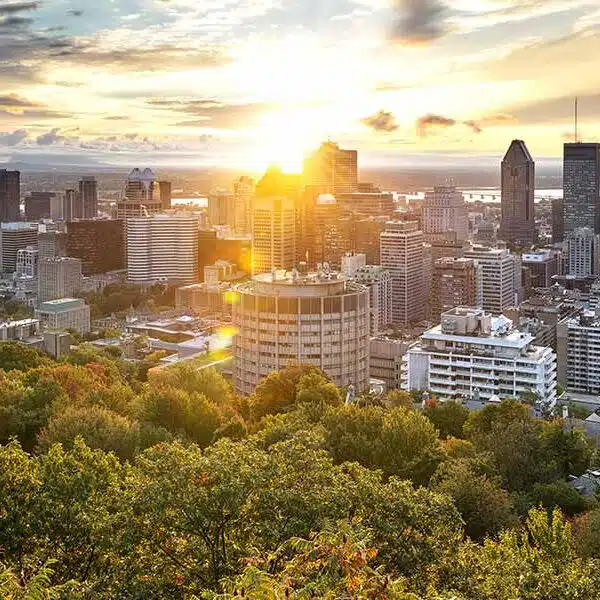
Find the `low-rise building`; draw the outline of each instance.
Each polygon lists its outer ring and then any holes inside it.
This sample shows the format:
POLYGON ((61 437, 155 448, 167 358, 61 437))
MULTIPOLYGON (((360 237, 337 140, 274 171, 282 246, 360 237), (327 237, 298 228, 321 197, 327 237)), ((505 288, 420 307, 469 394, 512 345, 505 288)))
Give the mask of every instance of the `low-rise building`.
POLYGON ((68 332, 62 331, 46 331, 43 335, 45 350, 56 359, 59 359, 70 352, 71 340, 72 342, 71 336, 68 332))
POLYGON ((0 341, 22 341, 28 338, 39 336, 40 322, 38 319, 25 319, 23 320, 0 322, 0 341))
POLYGON ((523 399, 529 394, 534 394, 541 405, 552 408, 556 402, 556 356, 551 348, 534 346, 532 334, 517 331, 510 320, 503 316, 493 317, 482 309, 461 307, 442 314, 442 324, 425 332, 417 343, 406 352, 402 387, 407 390, 428 390, 441 399, 477 398, 488 400, 493 397, 523 399))
POLYGON ((371 338, 370 343, 370 373, 371 377, 384 382, 388 390, 401 388, 401 381, 402 359, 409 347, 411 342, 406 340, 381 336, 371 338))
POLYGON ((35 318, 39 320, 44 328, 54 330, 62 330, 71 329, 80 333, 86 333, 90 331, 90 308, 82 299, 66 298, 62 298, 41 303, 35 311, 35 318))

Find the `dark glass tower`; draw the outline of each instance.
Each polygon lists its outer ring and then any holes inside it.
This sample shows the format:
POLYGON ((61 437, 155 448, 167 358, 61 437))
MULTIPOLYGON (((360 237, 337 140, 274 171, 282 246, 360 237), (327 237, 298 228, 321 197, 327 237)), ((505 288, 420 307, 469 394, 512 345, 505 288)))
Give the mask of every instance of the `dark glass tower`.
POLYGON ((513 140, 502 162, 501 169, 501 177, 502 193, 501 202, 502 220, 500 232, 501 239, 519 246, 531 246, 535 241, 536 236, 535 227, 534 202, 535 188, 535 164, 523 140, 513 140))
POLYGON ((0 169, 0 222, 15 222, 20 220, 20 171, 8 171, 4 169, 0 169))
POLYGON ((81 218, 88 219, 93 219, 97 217, 98 213, 98 187, 97 180, 93 177, 86 176, 82 178, 79 183, 79 191, 80 201, 82 205, 81 218))
POLYGON ((570 143, 564 145, 564 166, 563 179, 564 201, 564 233, 567 235, 579 228, 589 228, 596 234, 600 233, 600 144, 592 143, 570 143))

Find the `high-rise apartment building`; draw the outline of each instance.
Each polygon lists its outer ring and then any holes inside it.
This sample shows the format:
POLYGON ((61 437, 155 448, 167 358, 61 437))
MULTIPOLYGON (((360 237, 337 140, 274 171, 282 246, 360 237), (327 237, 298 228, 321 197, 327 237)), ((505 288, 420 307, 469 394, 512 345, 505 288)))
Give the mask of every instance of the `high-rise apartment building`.
POLYGON ((250 234, 252 225, 251 221, 252 217, 252 204, 255 188, 255 183, 253 179, 246 176, 242 176, 234 182, 233 186, 234 204, 233 229, 236 234, 250 234))
POLYGON ((434 190, 426 193, 423 203, 423 232, 427 241, 437 241, 441 240, 456 241, 467 240, 469 232, 468 209, 462 193, 456 190, 455 186, 436 186, 434 190))
POLYGON ((51 207, 52 199, 56 196, 56 192, 32 191, 25 198, 25 219, 31 222, 38 221, 51 218, 51 207))
POLYGON ((82 265, 81 260, 75 258, 63 257, 57 258, 49 258, 41 259, 38 264, 38 302, 45 302, 62 298, 75 296, 82 288, 82 265))
POLYGON ((596 234, 600 234, 600 144, 592 143, 569 143, 564 145, 563 191, 564 195, 564 234, 566 235, 579 228, 589 228, 596 234))
POLYGON ((336 273, 314 273, 302 274, 295 272, 276 271, 254 276, 250 282, 236 286, 240 301, 233 306, 233 323, 238 331, 233 343, 234 365, 234 386, 240 394, 251 394, 260 380, 273 372, 293 363, 313 365, 327 373, 336 385, 344 388, 351 385, 360 393, 369 389, 369 292, 365 287, 350 281, 336 273))
POLYGON ((167 210, 171 209, 172 203, 172 183, 168 181, 161 181, 157 184, 159 185, 159 190, 160 202, 163 210, 167 210))
POLYGON ((531 246, 536 240, 534 205, 535 189, 535 163, 525 144, 522 140, 513 140, 502 162, 501 169, 501 200, 502 220, 499 234, 501 239, 519 246, 531 246))
POLYGON ((66 224, 48 223, 41 223, 38 227, 37 243, 39 254, 39 259, 50 258, 54 258, 67 256, 67 237, 64 228, 66 224))
POLYGON ((135 283, 148 283, 156 281, 170 281, 182 283, 196 283, 198 279, 198 217, 189 213, 176 213, 174 214, 158 214, 153 216, 128 219, 126 230, 128 280, 135 283))
POLYGON ((600 274, 600 235, 594 233, 593 229, 585 227, 576 229, 568 234, 566 239, 567 249, 567 276, 576 279, 582 279, 600 274))
POLYGON ((33 223, 19 222, 3 223, 0 226, 0 247, 1 253, 0 272, 5 273, 13 273, 16 269, 18 250, 30 247, 37 247, 37 224, 33 223))
POLYGON ((124 219, 137 217, 150 216, 162 212, 163 208, 161 203, 159 187, 156 181, 156 175, 152 170, 147 168, 142 171, 136 167, 130 173, 127 180, 125 191, 125 197, 117 203, 116 215, 117 219, 124 219))
POLYGON ((483 288, 482 269, 475 260, 466 258, 442 258, 434 262, 429 299, 429 317, 432 322, 438 323, 441 318, 441 314, 459 306, 480 307, 483 301, 483 288))
POLYGON ((20 220, 20 171, 9 171, 4 169, 0 169, 0 223, 16 222, 20 220))
POLYGON ((423 320, 425 316, 425 302, 423 282, 423 233, 419 230, 416 222, 389 221, 386 225, 386 230, 380 234, 380 265, 391 273, 393 298, 392 299, 392 321, 395 326, 402 327, 423 320))
POLYGON ((68 223, 66 237, 66 254, 71 257, 79 258, 82 262, 82 271, 84 276, 96 275, 125 268, 125 237, 123 220, 94 219, 92 220, 79 220, 68 223))
POLYGON ((296 245, 297 241, 296 228, 296 212, 294 200, 286 197, 259 197, 254 199, 253 220, 252 273, 257 274, 270 272, 275 269, 293 269, 296 263, 296 245))
POLYGON ((377 265, 366 265, 358 268, 353 277, 354 281, 367 287, 370 292, 370 334, 374 336, 387 329, 392 325, 392 280, 390 272, 382 267, 377 265))
POLYGON ((519 290, 517 285, 520 278, 520 261, 505 248, 493 248, 475 245, 465 249, 464 258, 474 259, 481 268, 482 278, 482 305, 485 310, 495 315, 501 314, 504 309, 518 304, 518 296, 519 290))
POLYGON ((80 218, 89 219, 95 219, 98 215, 98 183, 95 177, 89 176, 84 176, 79 182, 79 196, 81 200, 82 208, 80 218))
POLYGON ((345 194, 358 192, 358 164, 357 151, 340 149, 338 145, 332 142, 324 142, 320 148, 306 157, 303 167, 303 179, 304 185, 318 187, 322 193, 345 194))

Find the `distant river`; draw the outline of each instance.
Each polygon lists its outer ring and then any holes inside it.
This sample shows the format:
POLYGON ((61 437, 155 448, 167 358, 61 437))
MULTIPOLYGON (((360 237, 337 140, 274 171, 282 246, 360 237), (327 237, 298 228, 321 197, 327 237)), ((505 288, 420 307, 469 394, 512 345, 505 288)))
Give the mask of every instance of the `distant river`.
POLYGON ((206 208, 208 205, 208 200, 206 197, 196 196, 197 197, 175 198, 172 199, 172 205, 187 205, 191 204, 195 206, 206 208))
MULTIPOLYGON (((501 192, 500 188, 480 188, 478 189, 461 189, 464 197, 467 202, 474 202, 478 201, 486 203, 499 203, 501 199, 501 192)), ((535 198, 536 202, 551 199, 563 197, 563 189, 541 189, 535 191, 535 198)), ((409 200, 424 200, 424 192, 417 193, 408 195, 409 200)))

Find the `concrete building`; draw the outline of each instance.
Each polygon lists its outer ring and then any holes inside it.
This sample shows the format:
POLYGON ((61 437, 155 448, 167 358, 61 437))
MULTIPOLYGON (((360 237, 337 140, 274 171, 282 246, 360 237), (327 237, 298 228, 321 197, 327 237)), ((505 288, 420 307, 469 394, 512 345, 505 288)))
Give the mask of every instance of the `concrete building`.
POLYGON ((4 223, 0 224, 0 254, 1 258, 0 267, 0 272, 7 273, 12 273, 16 270, 17 260, 17 254, 19 250, 29 247, 37 247, 37 224, 24 222, 15 222, 13 223, 4 223))
POLYGON ((342 194, 347 193, 354 193, 358 191, 358 166, 357 151, 340 149, 338 145, 332 142, 325 142, 314 152, 308 155, 304 161, 303 168, 303 185, 318 187, 322 193, 342 194))
POLYGON ((251 234, 252 230, 252 205, 255 188, 255 183, 253 179, 246 176, 242 176, 234 182, 233 187, 234 204, 233 219, 232 225, 234 233, 238 234, 247 235, 251 234))
POLYGON ((386 385, 387 390, 400 389, 402 381, 401 376, 404 355, 410 346, 410 342, 400 339, 378 336, 370 339, 370 372, 371 378, 383 381, 386 385))
POLYGON ((426 193, 423 203, 423 232, 427 242, 443 240, 458 241, 466 240, 469 234, 468 215, 468 209, 463 194, 453 186, 436 186, 434 190, 426 193))
POLYGON ((274 269, 293 269, 296 263, 297 242, 296 227, 296 213, 294 201, 286 197, 262 197, 254 199, 253 216, 252 274, 270 273, 274 269))
POLYGON ((32 278, 37 278, 38 272, 38 249, 33 247, 26 247, 28 248, 18 250, 17 255, 17 262, 15 274, 16 278, 21 278, 25 277, 32 278))
POLYGON ((172 183, 168 181, 158 181, 159 191, 159 195, 161 206, 163 210, 170 210, 172 206, 172 183))
POLYGON ((58 360, 70 352, 70 350, 72 339, 70 333, 63 331, 45 331, 43 335, 45 350, 52 356, 58 360))
POLYGON ((20 205, 20 171, 9 171, 5 169, 0 169, 0 223, 9 223, 19 221, 21 216, 20 205))
POLYGON ((529 269, 531 276, 531 288, 548 288, 554 283, 552 278, 556 275, 560 274, 560 252, 547 249, 543 249, 535 252, 527 253, 522 255, 521 260, 522 266, 529 269))
POLYGON ((341 258, 341 271, 344 276, 351 279, 354 277, 359 268, 367 266, 366 254, 359 253, 357 254, 347 254, 341 258))
POLYGON ((380 266, 372 265, 365 265, 357 270, 353 278, 356 282, 365 286, 370 289, 370 312, 371 316, 370 325, 370 333, 374 336, 387 329, 392 325, 392 279, 389 271, 380 266))
POLYGON ((394 326, 401 327, 423 320, 425 316, 425 306, 426 300, 424 295, 423 276, 423 233, 419 230, 416 222, 389 221, 386 225, 386 229, 380 236, 381 249, 380 254, 381 258, 380 265, 391 273, 392 281, 392 319, 394 326))
POLYGON ((159 187, 156 181, 156 175, 152 170, 147 168, 143 170, 136 168, 130 172, 126 183, 125 196, 117 203, 116 212, 116 219, 126 219, 153 215, 162 212, 163 209, 161 201, 159 187))
POLYGON ((302 274, 277 271, 272 274, 255 275, 250 282, 235 287, 240 299, 233 307, 233 323, 239 332, 234 339, 234 386, 240 394, 251 394, 260 380, 273 372, 293 363, 315 365, 329 375, 337 386, 345 388, 351 385, 360 393, 369 389, 369 291, 363 286, 350 281, 336 273, 316 273, 302 274))
POLYGON ((564 239, 564 203, 563 198, 554 198, 552 201, 552 244, 561 243, 564 239))
POLYGON ((442 313, 449 311, 458 306, 466 306, 481 307, 483 302, 483 278, 482 269, 475 260, 467 258, 443 258, 436 261, 433 266, 433 274, 431 280, 431 288, 429 298, 429 317, 432 322, 436 323, 440 322, 442 313))
POLYGON ((528 247, 535 243, 536 238, 534 196, 535 198, 535 164, 523 140, 513 140, 502 162, 501 169, 501 184, 502 188, 501 199, 502 220, 499 235, 501 239, 521 247, 528 247))
POLYGON ((120 220, 98 219, 69 222, 66 228, 66 252, 70 257, 79 258, 82 262, 82 270, 84 277, 125 269, 126 265, 125 258, 125 241, 124 222, 120 220))
POLYGON ((209 195, 208 200, 208 217, 209 223, 212 227, 221 226, 228 226, 233 229, 233 225, 235 220, 235 197, 233 193, 226 191, 217 191, 209 195))
POLYGON ((381 264, 381 257, 380 252, 381 248, 380 239, 381 233, 385 230, 388 219, 384 217, 370 217, 372 218, 353 220, 352 242, 351 251, 358 254, 362 253, 366 255, 367 264, 381 264))
POLYGON ((24 341, 28 339, 39 335, 40 327, 40 321, 37 319, 26 319, 22 320, 0 322, 0 341, 24 341))
POLYGON ((493 248, 475 245, 465 249, 464 257, 475 260, 481 268, 482 278, 482 307, 494 315, 500 315, 504 309, 519 303, 518 295, 519 291, 516 287, 520 278, 520 263, 517 256, 512 255, 506 248, 493 248))
POLYGON ((52 199, 56 196, 56 192, 32 191, 25 198, 25 219, 32 222, 51 218, 51 205, 52 199))
POLYGON ((176 213, 174 214, 155 214, 154 216, 128 219, 126 227, 128 281, 135 283, 149 283, 159 281, 169 281, 185 283, 194 283, 198 281, 198 219, 193 213, 176 213))
POLYGON ((55 223, 41 223, 38 227, 37 243, 39 255, 39 259, 63 257, 67 255, 67 236, 64 228, 58 229, 55 223))
POLYGON ((84 176, 79 182, 79 196, 82 208, 82 213, 80 218, 87 219, 95 219, 98 215, 98 183, 94 176, 84 176))
POLYGON ((486 400, 510 397, 522 400, 529 393, 534 393, 542 406, 553 407, 556 401, 556 356, 552 349, 534 346, 532 335, 515 330, 511 321, 504 316, 493 317, 482 309, 459 307, 442 315, 442 324, 422 334, 419 342, 412 346, 405 355, 405 367, 403 371, 403 388, 407 390, 428 390, 441 400, 472 399, 486 400))
POLYGON ((58 258, 49 258, 40 260, 38 266, 38 302, 44 302, 67 297, 72 297, 82 289, 82 265, 81 260, 74 258, 60 257, 58 258))
POLYGON ((82 299, 66 298, 62 298, 40 303, 35 312, 35 318, 39 320, 42 325, 45 329, 56 330, 61 330, 72 329, 80 333, 86 333, 90 331, 90 308, 82 299))
POLYGON ((600 234, 600 144, 594 143, 569 143, 564 145, 563 191, 564 195, 564 234, 566 235, 580 228, 589 228, 596 234, 600 234))
POLYGON ((584 279, 589 277, 598 275, 600 271, 600 235, 594 233, 593 229, 586 227, 576 229, 568 233, 566 241, 567 247, 567 277, 575 279, 584 279))

